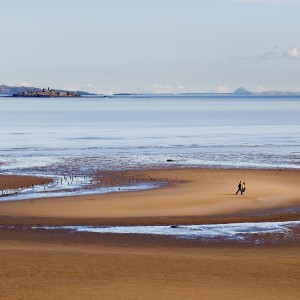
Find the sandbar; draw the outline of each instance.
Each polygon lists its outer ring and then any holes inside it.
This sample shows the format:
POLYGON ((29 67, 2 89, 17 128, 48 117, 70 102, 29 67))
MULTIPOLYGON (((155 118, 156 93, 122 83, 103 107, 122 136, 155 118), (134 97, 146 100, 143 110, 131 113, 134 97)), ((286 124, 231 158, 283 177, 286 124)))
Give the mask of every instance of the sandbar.
MULTIPOLYGON (((142 191, 110 193, 106 194, 40 199, 6 202, 0 203, 0 215, 4 223, 6 217, 26 220, 35 219, 39 222, 67 224, 71 223, 82 224, 116 224, 121 225, 172 224, 187 224, 206 223, 226 221, 234 222, 246 220, 299 220, 300 213, 299 209, 300 203, 300 171, 288 170, 233 170, 191 169, 167 169, 165 170, 156 170, 117 172, 109 172, 111 184, 116 184, 120 181, 147 181, 156 182, 158 188, 142 191), (242 195, 235 195, 239 180, 246 181, 246 192, 242 195)), ((98 174, 95 179, 100 185, 108 181, 108 174, 98 174)))

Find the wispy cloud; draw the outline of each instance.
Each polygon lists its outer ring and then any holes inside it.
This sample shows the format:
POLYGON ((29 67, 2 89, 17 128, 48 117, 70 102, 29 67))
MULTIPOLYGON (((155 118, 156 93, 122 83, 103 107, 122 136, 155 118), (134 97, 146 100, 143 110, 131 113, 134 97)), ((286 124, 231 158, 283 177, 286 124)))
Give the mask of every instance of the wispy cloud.
POLYGON ((110 89, 106 90, 98 90, 94 91, 94 93, 99 94, 107 95, 110 96, 116 93, 114 90, 110 89))
POLYGON ((151 84, 150 87, 154 93, 181 93, 185 92, 185 87, 181 85, 179 86, 173 86, 163 85, 155 84, 151 84))
POLYGON ((217 85, 216 91, 219 93, 228 93, 229 92, 229 88, 225 85, 219 85, 218 87, 217 85))
POLYGON ((20 81, 19 86, 25 87, 29 87, 30 85, 30 83, 23 81, 25 82, 21 82, 20 81))
POLYGON ((259 56, 259 58, 264 59, 276 59, 280 57, 277 53, 272 51, 267 51, 269 52, 265 52, 263 55, 259 56))
POLYGON ((268 91, 268 89, 266 87, 262 86, 257 86, 256 91, 256 92, 260 93, 268 91))
POLYGON ((281 50, 281 52, 279 47, 278 46, 276 50, 273 46, 273 50, 272 51, 268 51, 258 57, 258 58, 263 59, 269 60, 276 59, 300 59, 300 45, 290 48, 286 48, 286 50, 281 50))
POLYGON ((287 50, 284 55, 285 57, 295 59, 300 59, 300 45, 295 47, 294 47, 287 50))

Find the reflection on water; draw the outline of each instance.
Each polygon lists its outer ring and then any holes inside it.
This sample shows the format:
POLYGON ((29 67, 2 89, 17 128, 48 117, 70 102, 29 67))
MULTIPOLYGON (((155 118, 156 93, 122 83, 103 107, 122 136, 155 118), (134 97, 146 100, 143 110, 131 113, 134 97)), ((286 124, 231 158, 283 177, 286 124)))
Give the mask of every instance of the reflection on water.
POLYGON ((129 185, 105 186, 100 187, 93 183, 92 177, 86 176, 62 176, 60 177, 52 177, 53 181, 46 185, 35 185, 31 187, 27 188, 11 189, 2 190, 0 193, 0 202, 42 198, 48 198, 70 196, 90 195, 95 194, 101 194, 115 192, 120 192, 151 189, 158 187, 157 184, 149 182, 139 183, 133 183, 129 185))
POLYGON ((106 227, 94 226, 50 226, 32 227, 32 229, 63 230, 69 230, 73 232, 105 233, 118 234, 129 234, 152 235, 157 235, 172 236, 191 239, 212 239, 219 238, 237 240, 246 240, 250 238, 255 237, 259 243, 260 239, 259 235, 272 234, 280 234, 284 237, 288 237, 288 235, 292 233, 293 228, 299 228, 300 224, 300 221, 289 221, 287 222, 270 222, 248 223, 215 224, 205 225, 156 226, 110 226, 106 227))

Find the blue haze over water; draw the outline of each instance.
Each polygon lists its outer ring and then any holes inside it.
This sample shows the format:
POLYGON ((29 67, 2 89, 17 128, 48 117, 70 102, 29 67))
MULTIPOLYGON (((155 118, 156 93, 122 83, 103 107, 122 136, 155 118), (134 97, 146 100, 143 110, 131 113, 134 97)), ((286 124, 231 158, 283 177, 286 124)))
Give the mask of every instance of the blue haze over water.
POLYGON ((29 98, 0 98, 0 161, 5 163, 0 170, 16 173, 28 173, 61 175, 71 172, 82 174, 91 173, 97 170, 107 170, 166 167, 213 167, 236 168, 300 168, 300 97, 202 97, 192 96, 116 97, 110 98, 49 99, 29 98), (174 161, 167 162, 168 158, 174 161))

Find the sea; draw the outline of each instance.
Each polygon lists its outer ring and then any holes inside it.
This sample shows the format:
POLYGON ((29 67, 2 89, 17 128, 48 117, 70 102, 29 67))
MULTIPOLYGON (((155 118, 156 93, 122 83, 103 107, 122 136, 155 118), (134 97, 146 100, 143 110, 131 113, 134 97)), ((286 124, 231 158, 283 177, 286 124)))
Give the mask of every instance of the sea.
POLYGON ((208 168, 273 169, 300 169, 300 97, 271 97, 237 96, 218 97, 195 95, 123 95, 110 97, 52 98, 22 98, 0 97, 0 163, 0 172, 7 174, 26 174, 44 176, 91 176, 98 171, 158 168, 183 168, 187 167, 208 168))
POLYGON ((30 167, 61 166, 65 164, 83 173, 95 169, 108 170, 156 167, 174 165, 182 167, 265 168, 277 168, 300 169, 300 98, 282 97, 222 97, 178 96, 171 96, 96 98, 0 98, 0 161, 6 163, 2 168, 23 171, 30 167))

